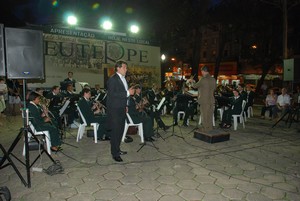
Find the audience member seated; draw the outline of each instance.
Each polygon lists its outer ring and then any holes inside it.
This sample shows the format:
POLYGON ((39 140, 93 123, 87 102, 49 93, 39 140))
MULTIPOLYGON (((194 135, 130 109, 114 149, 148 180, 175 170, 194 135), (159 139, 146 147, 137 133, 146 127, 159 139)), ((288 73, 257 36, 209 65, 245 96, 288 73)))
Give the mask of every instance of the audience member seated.
POLYGON ((106 131, 105 126, 107 124, 105 124, 107 116, 105 114, 101 114, 101 109, 97 103, 94 103, 90 100, 91 96, 91 91, 89 88, 85 88, 82 90, 83 98, 82 96, 78 102, 78 106, 80 109, 88 125, 92 123, 99 123, 99 127, 97 132, 97 136, 99 140, 108 140, 111 138, 110 137, 106 131))
POLYGON ((287 94, 287 90, 286 88, 282 88, 281 91, 281 95, 278 96, 276 105, 278 106, 274 107, 273 108, 273 116, 275 119, 276 117, 278 121, 280 117, 278 116, 278 112, 282 112, 282 116, 283 115, 290 110, 290 106, 291 104, 290 99, 291 99, 289 95, 287 94))
POLYGON ((228 109, 224 111, 221 124, 220 123, 221 128, 230 128, 232 124, 231 125, 232 115, 236 115, 241 114, 242 110, 242 103, 244 99, 242 97, 236 89, 235 90, 234 88, 233 93, 234 96, 229 98, 230 100, 230 105, 229 109, 228 109))
POLYGON ((42 96, 35 92, 31 92, 28 98, 30 102, 29 102, 28 106, 29 112, 29 117, 31 122, 37 131, 49 131, 51 143, 51 150, 54 151, 58 151, 61 149, 60 146, 61 145, 60 134, 58 127, 55 124, 46 114, 43 110, 43 109, 40 105, 40 97, 42 96))
POLYGON ((246 85, 246 104, 244 110, 248 116, 247 112, 248 114, 248 107, 253 106, 254 101, 254 97, 255 93, 253 91, 251 86, 250 85, 246 85))
POLYGON ((275 91, 271 89, 270 88, 269 93, 266 98, 264 102, 265 102, 265 106, 262 107, 261 114, 261 118, 264 119, 265 117, 265 112, 268 111, 269 111, 269 119, 272 119, 273 112, 273 108, 276 107, 277 99, 277 95, 273 92, 275 91))

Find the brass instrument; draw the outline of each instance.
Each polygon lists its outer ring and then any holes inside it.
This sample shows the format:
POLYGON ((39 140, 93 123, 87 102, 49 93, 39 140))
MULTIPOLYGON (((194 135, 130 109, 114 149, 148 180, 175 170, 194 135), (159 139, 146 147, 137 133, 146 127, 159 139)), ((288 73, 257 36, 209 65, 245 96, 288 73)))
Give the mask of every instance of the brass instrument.
POLYGON ((136 104, 136 109, 140 112, 144 111, 145 108, 148 104, 149 106, 149 102, 147 98, 148 97, 143 97, 140 102, 136 102, 136 97, 133 97, 134 100, 136 104))
POLYGON ((101 101, 95 100, 93 103, 92 109, 96 111, 97 114, 101 113, 99 114, 105 114, 106 107, 101 103, 99 102, 101 101))

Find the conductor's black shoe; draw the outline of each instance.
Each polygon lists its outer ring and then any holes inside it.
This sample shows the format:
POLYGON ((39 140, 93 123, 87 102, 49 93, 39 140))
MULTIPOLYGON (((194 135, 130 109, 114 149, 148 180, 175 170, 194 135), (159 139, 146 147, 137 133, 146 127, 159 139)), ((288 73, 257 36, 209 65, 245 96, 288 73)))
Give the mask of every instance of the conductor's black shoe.
POLYGON ((116 156, 112 158, 117 162, 123 162, 122 158, 120 156, 116 156))
POLYGON ((127 151, 120 151, 120 155, 126 155, 127 153, 127 151))
POLYGON ((156 141, 152 138, 150 137, 149 137, 144 140, 150 142, 156 141))
POLYGON ((177 126, 178 124, 179 123, 175 122, 174 121, 173 126, 177 126))

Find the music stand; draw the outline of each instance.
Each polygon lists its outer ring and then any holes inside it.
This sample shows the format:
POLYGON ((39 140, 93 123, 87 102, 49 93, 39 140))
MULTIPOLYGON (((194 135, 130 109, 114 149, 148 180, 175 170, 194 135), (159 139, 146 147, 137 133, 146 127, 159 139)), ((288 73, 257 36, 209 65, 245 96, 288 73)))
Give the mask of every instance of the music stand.
MULTIPOLYGON (((156 110, 153 112, 159 112, 166 99, 167 98, 163 97, 158 105, 154 110, 156 110)), ((157 122, 156 133, 156 135, 164 140, 165 140, 159 132, 158 129, 159 131, 159 126, 157 122)))
POLYGON ((28 141, 29 141, 28 137, 28 133, 30 133, 34 141, 36 141, 39 145, 40 147, 40 142, 39 140, 34 134, 31 130, 29 126, 29 113, 27 108, 26 110, 26 82, 24 78, 23 81, 23 92, 24 108, 22 108, 23 122, 23 126, 15 139, 9 148, 7 152, 5 150, 1 144, 1 149, 4 154, 0 162, 0 169, 1 169, 9 165, 13 165, 12 166, 21 180, 23 184, 29 188, 31 187, 31 180, 30 169, 41 156, 44 152, 55 165, 56 161, 51 157, 47 151, 46 151, 44 146, 41 146, 41 153, 36 157, 34 161, 30 164, 29 149, 28 141), (25 163, 20 159, 12 153, 14 149, 18 143, 22 138, 23 137, 24 137, 25 149, 25 163), (27 181, 24 179, 20 173, 17 168, 13 163, 10 156, 12 156, 27 168, 26 169, 27 181), (4 165, 2 164, 4 164, 7 159, 10 162, 4 165))

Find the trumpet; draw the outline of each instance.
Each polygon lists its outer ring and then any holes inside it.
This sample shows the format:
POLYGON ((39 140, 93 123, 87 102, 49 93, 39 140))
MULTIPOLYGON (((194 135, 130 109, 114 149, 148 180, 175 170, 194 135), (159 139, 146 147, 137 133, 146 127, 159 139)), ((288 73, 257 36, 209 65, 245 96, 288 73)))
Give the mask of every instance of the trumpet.
POLYGON ((136 109, 140 112, 144 111, 144 109, 149 103, 148 99, 146 98, 148 97, 143 97, 141 101, 138 103, 137 104, 136 99, 134 96, 133 98, 136 104, 136 109))

